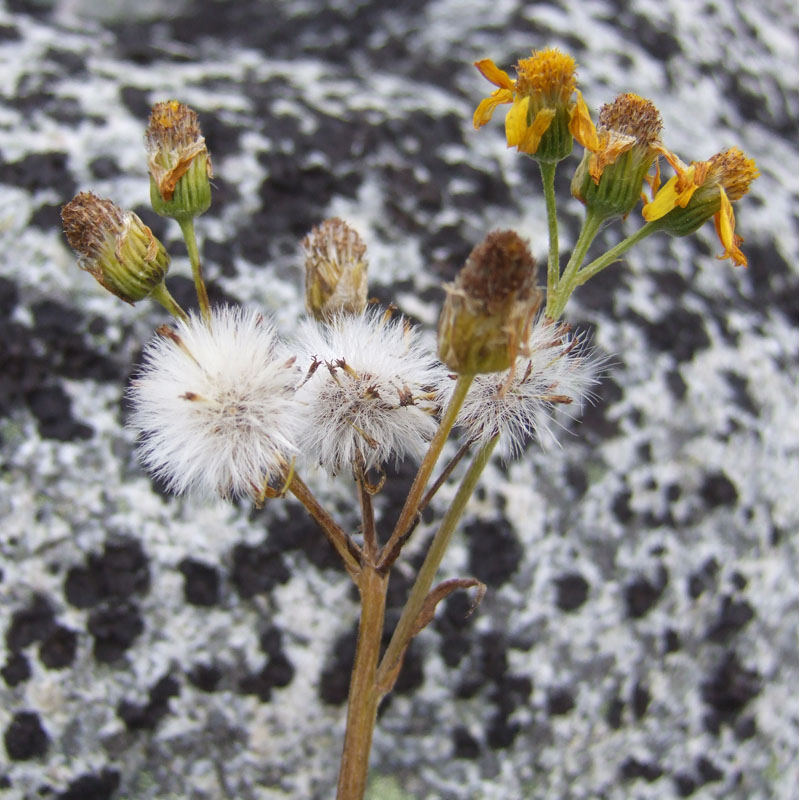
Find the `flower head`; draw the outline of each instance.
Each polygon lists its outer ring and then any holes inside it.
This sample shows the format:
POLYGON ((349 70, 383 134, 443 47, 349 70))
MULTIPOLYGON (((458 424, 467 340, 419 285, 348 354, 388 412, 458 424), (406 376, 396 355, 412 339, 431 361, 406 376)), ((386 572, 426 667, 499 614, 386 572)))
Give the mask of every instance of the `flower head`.
POLYGON ((488 58, 474 63, 484 77, 498 87, 489 97, 482 100, 474 113, 473 121, 475 128, 480 128, 490 120, 496 107, 501 104, 513 104, 506 116, 505 124, 507 144, 541 161, 558 162, 570 154, 573 142, 572 127, 579 124, 574 115, 581 113, 572 99, 576 86, 576 65, 573 58, 555 48, 533 51, 532 57, 519 60, 516 67, 518 78, 514 81, 488 58))
POLYGON ((67 240, 78 255, 79 267, 93 275, 98 282, 111 293, 132 304, 146 297, 162 284, 170 263, 169 257, 163 245, 135 213, 121 209, 110 200, 98 197, 89 192, 81 192, 63 207, 61 214, 67 240))
POLYGON ((754 160, 747 158, 741 150, 734 147, 712 156, 708 161, 693 162, 688 167, 675 157, 669 159, 677 174, 659 189, 651 202, 644 206, 642 212, 645 219, 650 222, 658 221, 659 228, 675 236, 685 236, 695 231, 712 216, 718 237, 725 249, 717 258, 731 258, 734 264, 746 266, 747 261, 739 246, 744 240, 735 233, 735 221, 732 203, 747 193, 752 182, 759 174, 754 160))
POLYGON ((356 231, 339 218, 333 218, 324 221, 320 226, 314 228, 303 240, 301 244, 305 259, 306 279, 306 310, 318 320, 329 320, 339 312, 360 314, 364 311, 367 301, 367 274, 366 246, 356 231))
MULTIPOLYGON (((500 373, 476 375, 456 422, 465 432, 467 440, 481 448, 499 434, 499 447, 506 458, 518 456, 526 442, 533 437, 554 439, 551 427, 555 408, 562 406, 579 409, 583 400, 590 396, 590 387, 598 381, 601 363, 585 345, 584 339, 570 335, 568 326, 539 316, 530 332, 530 336, 512 368, 500 373)), ((452 390, 453 380, 442 382, 438 398, 442 406, 446 403, 452 390)))
POLYGON ((438 328, 438 347, 440 360, 450 369, 459 373, 472 374, 500 371, 509 367, 526 335, 529 324, 541 301, 541 294, 536 285, 535 262, 527 246, 514 231, 494 231, 474 248, 454 282, 445 285, 446 297, 438 328))
POLYGON ((398 460, 407 455, 420 457, 437 427, 432 413, 436 409, 428 390, 441 375, 431 354, 421 342, 418 333, 402 318, 392 319, 375 309, 360 315, 338 315, 326 324, 307 319, 301 327, 296 346, 300 362, 309 364, 309 376, 297 393, 304 406, 305 424, 300 439, 301 450, 310 455, 332 475, 359 462, 365 468, 379 467, 392 458, 398 460))
POLYGON ((639 200, 644 180, 657 156, 664 151, 660 138, 662 124, 658 110, 651 101, 631 93, 621 94, 600 109, 598 127, 593 127, 582 97, 578 92, 578 105, 586 110, 580 118, 584 123, 574 136, 587 150, 572 180, 572 194, 589 207, 607 218, 627 215, 639 200))
POLYGON ((203 213, 209 208, 211 201, 210 179, 213 175, 211 160, 200 129, 196 112, 180 102, 174 100, 158 103, 152 108, 145 138, 151 182, 151 202, 155 211, 159 214, 181 220, 191 219, 203 213))
POLYGON ((269 479, 282 476, 295 452, 294 441, 299 421, 294 391, 299 376, 291 361, 278 355, 275 327, 255 311, 231 307, 214 308, 209 325, 195 315, 177 325, 176 331, 163 325, 145 349, 143 366, 128 392, 134 409, 129 424, 142 437, 137 451, 144 464, 174 492, 195 491, 200 494, 216 494, 222 497, 250 496, 257 500, 269 479))

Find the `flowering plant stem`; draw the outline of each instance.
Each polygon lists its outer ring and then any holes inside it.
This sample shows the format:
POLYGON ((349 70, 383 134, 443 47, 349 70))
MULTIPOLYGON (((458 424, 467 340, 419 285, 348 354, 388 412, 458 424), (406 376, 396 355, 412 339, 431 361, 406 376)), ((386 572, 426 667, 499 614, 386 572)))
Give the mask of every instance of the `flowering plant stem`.
POLYGON ((571 256, 563 273, 558 281, 554 291, 548 291, 545 315, 552 320, 557 320, 562 314, 569 298, 578 284, 577 281, 578 269, 583 262, 590 246, 597 234, 605 218, 588 209, 584 222, 571 256))
POLYGON ((361 571, 361 553, 358 547, 347 534, 335 521, 327 511, 318 501, 304 482, 294 473, 288 488, 307 510, 309 514, 320 527, 328 540, 342 559, 349 574, 357 584, 361 571))
POLYGON ((163 281, 154 288, 149 296, 161 305, 173 316, 184 321, 188 319, 188 315, 186 313, 169 292, 163 281))
POLYGON ((661 227, 658 221, 645 223, 641 228, 620 242, 601 256, 579 270, 576 276, 575 287, 581 285, 617 260, 625 252, 661 227))
POLYGON ((193 218, 178 220, 187 248, 190 261, 201 314, 205 322, 210 324, 211 316, 210 303, 202 273, 202 268, 196 238, 193 218))
POLYGON ((559 278, 559 253, 558 224, 556 208, 555 185, 555 177, 556 163, 539 161, 546 207, 548 226, 549 250, 547 272, 547 296, 551 295, 557 285, 559 278))
POLYGON ((417 620, 431 588, 440 564, 455 529, 485 467, 489 461, 499 437, 495 436, 476 453, 436 533, 417 576, 396 628, 380 664, 377 679, 380 686, 388 683, 416 631, 417 620))
POLYGON ((425 487, 463 404, 470 386, 474 378, 474 374, 459 374, 454 390, 435 435, 418 470, 395 527, 382 552, 378 566, 380 570, 386 572, 396 560, 417 516, 425 487))
POLYGON ((361 800, 365 792, 372 739, 379 702, 385 693, 380 691, 376 677, 383 631, 388 575, 379 573, 374 564, 365 564, 356 582, 360 593, 361 610, 355 659, 350 683, 346 729, 338 782, 337 800, 361 800))

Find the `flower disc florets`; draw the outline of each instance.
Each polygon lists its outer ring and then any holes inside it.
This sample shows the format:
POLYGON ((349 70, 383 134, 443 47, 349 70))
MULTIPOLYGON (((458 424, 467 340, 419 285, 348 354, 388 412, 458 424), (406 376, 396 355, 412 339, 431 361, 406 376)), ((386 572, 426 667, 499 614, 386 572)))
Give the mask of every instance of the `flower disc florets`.
MULTIPOLYGON (((574 135, 586 149, 583 159, 575 173, 572 183, 572 194, 592 210, 606 218, 627 215, 639 200, 644 180, 658 154, 664 152, 660 139, 662 124, 659 112, 652 102, 633 93, 624 93, 616 97, 612 103, 603 105, 600 110, 598 127, 594 128, 590 123, 574 135)), ((584 107, 584 102, 580 96, 577 104, 584 107)))
POLYGON ((299 363, 308 365, 308 377, 297 395, 304 405, 305 423, 299 442, 302 452, 333 475, 358 463, 367 469, 380 466, 391 459, 399 460, 406 455, 420 457, 437 426, 433 416, 436 407, 429 392, 441 375, 430 352, 421 342, 418 334, 403 318, 389 319, 383 311, 371 310, 362 315, 338 315, 327 324, 309 320, 303 322, 296 346, 299 363))
POLYGON ((532 57, 519 60, 516 67, 518 78, 514 81, 488 58, 474 63, 481 74, 498 88, 478 105, 473 117, 474 127, 479 128, 489 121, 498 104, 512 103, 505 122, 507 144, 542 162, 555 163, 570 155, 573 142, 572 130, 576 108, 572 96, 576 87, 576 65, 573 58, 554 47, 532 52, 532 57))
POLYGON ((163 326, 144 350, 144 364, 128 392, 134 409, 129 425, 142 436, 137 452, 146 467, 172 491, 216 494, 224 498, 249 495, 257 500, 269 479, 281 477, 295 451, 294 442, 299 422, 298 407, 293 393, 299 377, 292 360, 279 353, 275 327, 257 312, 233 307, 214 308, 209 325, 195 315, 178 324, 176 330, 163 326))
POLYGON ((674 236, 684 236, 692 233, 713 216, 717 236, 725 249, 717 258, 730 258, 734 264, 746 266, 747 260, 740 248, 743 239, 735 233, 735 219, 732 204, 748 192, 752 182, 759 174, 755 161, 747 157, 739 148, 734 147, 714 155, 708 161, 692 162, 689 167, 673 155, 668 159, 676 174, 656 194, 652 201, 643 207, 642 213, 647 222, 657 222, 660 229, 674 236))
MULTIPOLYGON (((479 449, 499 434, 499 447, 505 458, 512 458, 519 454, 528 440, 535 437, 555 439, 551 429, 555 408, 566 405, 579 410, 583 400, 590 396, 590 387, 598 381, 601 364, 581 338, 571 336, 567 324, 551 322, 541 315, 536 321, 530 333, 530 337, 511 370, 496 373, 476 375, 458 417, 457 423, 464 431, 467 439, 479 449)), ((442 382, 438 398, 442 406, 448 401, 454 382, 448 379, 442 382)))

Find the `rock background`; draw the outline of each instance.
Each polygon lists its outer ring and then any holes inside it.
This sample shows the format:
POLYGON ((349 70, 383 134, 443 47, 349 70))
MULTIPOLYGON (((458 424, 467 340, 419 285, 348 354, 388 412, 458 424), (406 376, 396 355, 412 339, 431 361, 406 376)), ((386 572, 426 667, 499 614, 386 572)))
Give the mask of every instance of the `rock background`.
MULTIPOLYGON (((478 133, 471 129, 471 111, 490 88, 470 63, 487 56, 506 68, 533 48, 558 45, 576 56, 583 93, 592 109, 624 90, 650 97, 663 112, 666 143, 688 161, 736 144, 757 160, 762 176, 736 209, 749 269, 718 262, 712 224, 687 241, 653 237, 577 294, 568 318, 613 359, 595 405, 559 436, 560 447, 531 446, 521 462, 492 465, 444 565, 444 575, 475 574, 490 586, 479 612, 467 619, 468 598, 453 596, 411 650, 396 693, 382 712, 374 748, 375 799, 792 798, 799 796, 799 586, 798 241, 799 20, 793 3, 671 0, 357 2, 138 2, 8 0, 0 12, 0 466, 0 795, 65 800, 330 798, 333 792, 357 609, 347 579, 313 526, 290 500, 256 513, 243 506, 203 505, 165 496, 137 466, 125 422, 124 390, 143 343, 163 320, 158 308, 118 303, 77 270, 59 229, 59 208, 86 188, 136 210, 175 253, 170 287, 187 304, 192 291, 177 227, 150 214, 141 136, 151 102, 175 96, 198 109, 216 168, 214 204, 199 226, 212 298, 259 305, 289 331, 303 303, 296 244, 312 225, 337 213, 359 228, 370 246, 372 293, 434 330, 442 291, 475 242, 495 227, 515 227, 545 256, 546 228, 536 166, 505 147, 500 119, 478 133)), ((573 159, 559 172, 564 252, 575 239, 582 210, 567 194, 573 159)), ((351 523, 350 488, 318 479, 314 486, 351 523)), ((411 469, 393 478, 380 501, 385 518, 395 514, 411 469)), ((392 609, 401 606, 408 575, 392 582, 392 609)), ((624 235, 616 225, 601 235, 596 252, 624 235)), ((431 531, 430 520, 416 535, 415 553, 431 531)))

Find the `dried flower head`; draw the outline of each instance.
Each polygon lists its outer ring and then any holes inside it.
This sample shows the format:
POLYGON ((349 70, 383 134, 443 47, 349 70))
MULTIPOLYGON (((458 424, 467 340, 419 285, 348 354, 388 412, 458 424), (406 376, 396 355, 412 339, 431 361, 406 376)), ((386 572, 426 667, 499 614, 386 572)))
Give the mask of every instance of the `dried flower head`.
POLYGON ((735 233, 735 220, 732 204, 748 192, 752 182, 759 174, 754 160, 746 157, 740 149, 734 147, 714 155, 708 161, 694 162, 687 166, 674 156, 668 159, 677 174, 659 189, 651 202, 644 206, 642 212, 645 219, 650 222, 658 222, 659 228, 674 236, 684 236, 692 233, 713 216, 717 236, 725 249, 717 258, 731 258, 734 264, 746 266, 747 261, 739 246, 744 240, 735 233))
POLYGON ((515 358, 519 346, 527 336, 527 328, 541 301, 541 294, 535 284, 535 262, 523 240, 513 231, 494 231, 473 249, 464 266, 454 282, 444 286, 447 294, 438 327, 438 348, 440 360, 450 369, 465 374, 501 371, 508 368, 515 358))
POLYGON ((516 81, 511 80, 507 73, 500 69, 488 58, 474 63, 484 77, 499 88, 488 97, 482 100, 474 113, 473 122, 475 128, 480 128, 490 120, 497 105, 511 103, 505 122, 507 144, 541 161, 556 162, 568 156, 572 150, 573 138, 571 130, 574 115, 579 111, 572 97, 576 87, 576 65, 573 58, 553 47, 533 52, 532 57, 519 60, 516 67, 518 77, 516 81))
MULTIPOLYGON (((583 338, 571 336, 567 325, 538 316, 529 336, 512 369, 503 372, 476 376, 459 414, 457 424, 465 431, 466 439, 481 448, 499 434, 499 448, 506 458, 516 457, 530 438, 555 440, 552 432, 553 414, 556 408, 568 406, 573 413, 578 412, 584 400, 590 396, 590 387, 598 381, 602 364, 586 346, 583 338)), ((442 406, 448 401, 454 382, 449 379, 442 382, 438 398, 442 406)))
POLYGON ((374 309, 360 315, 338 315, 326 324, 307 319, 301 327, 296 347, 300 364, 309 364, 308 377, 297 393, 304 406, 306 424, 300 437, 300 449, 333 475, 359 462, 367 469, 409 456, 420 457, 437 426, 433 416, 436 407, 428 391, 441 375, 432 355, 420 340, 418 333, 402 318, 390 319, 387 314, 374 309))
POLYGON ((366 246, 357 232, 341 219, 333 218, 324 221, 320 226, 314 228, 303 240, 301 245, 304 255, 306 275, 306 309, 316 320, 329 320, 339 313, 361 314, 364 310, 367 302, 367 273, 366 246))
POLYGON ((137 450, 145 466, 177 493, 192 491, 205 495, 216 494, 224 498, 248 495, 257 500, 269 479, 281 477, 295 451, 294 442, 299 420, 294 388, 299 377, 292 360, 280 355, 274 326, 255 311, 230 307, 214 308, 209 325, 195 315, 178 324, 176 331, 163 325, 145 349, 143 366, 128 392, 134 410, 128 424, 142 436, 137 450))
MULTIPOLYGON (((600 110, 598 127, 594 128, 586 111, 580 118, 588 122, 574 135, 587 150, 572 180, 572 194, 593 210, 605 217, 626 216, 639 200, 644 180, 657 156, 664 151, 660 138, 662 124, 659 112, 652 102, 633 93, 625 93, 616 97, 612 103, 603 105, 600 110)), ((582 97, 578 92, 578 105, 586 107, 582 97)))
POLYGON ((121 209, 110 200, 98 197, 89 192, 81 192, 62 208, 61 215, 65 233, 70 246, 76 251, 80 268, 91 273, 104 288, 123 300, 132 304, 148 296, 161 285, 169 267, 170 259, 163 245, 135 213, 121 209))
POLYGON ((205 212, 211 204, 210 179, 213 175, 210 156, 200 129, 196 112, 178 101, 172 100, 158 103, 152 109, 145 135, 145 139, 151 182, 151 202, 156 213, 180 220, 191 219, 205 212))

